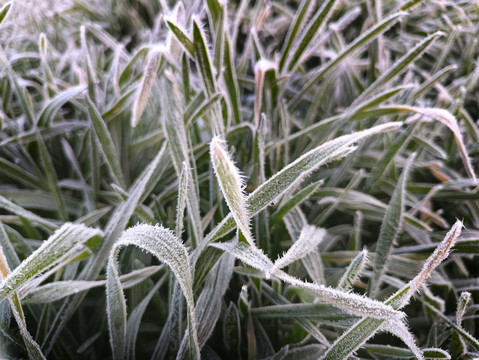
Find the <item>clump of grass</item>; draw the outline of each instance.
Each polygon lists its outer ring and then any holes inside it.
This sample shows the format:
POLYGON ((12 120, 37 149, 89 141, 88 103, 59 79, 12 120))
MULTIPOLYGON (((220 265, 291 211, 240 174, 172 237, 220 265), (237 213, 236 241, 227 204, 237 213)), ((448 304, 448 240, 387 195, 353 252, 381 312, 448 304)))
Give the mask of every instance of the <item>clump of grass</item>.
POLYGON ((169 359, 173 358, 284 359, 404 358, 467 359, 479 356, 477 325, 477 270, 474 264, 479 248, 479 202, 477 176, 479 140, 477 97, 479 12, 477 2, 365 1, 222 2, 217 0, 170 2, 80 0, 57 3, 36 0, 27 7, 21 2, 3 3, 0 12, 0 237, 0 358, 169 359))

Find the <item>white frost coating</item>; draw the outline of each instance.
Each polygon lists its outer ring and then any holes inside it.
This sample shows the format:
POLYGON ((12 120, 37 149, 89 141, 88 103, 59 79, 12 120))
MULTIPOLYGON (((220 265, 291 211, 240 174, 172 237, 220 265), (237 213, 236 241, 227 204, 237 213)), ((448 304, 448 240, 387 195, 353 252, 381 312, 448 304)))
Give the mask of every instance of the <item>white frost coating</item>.
POLYGON ((273 275, 278 278, 295 286, 308 291, 316 296, 323 301, 344 310, 353 315, 369 316, 369 317, 377 319, 383 319, 389 321, 403 321, 405 314, 402 312, 395 310, 390 306, 378 301, 357 294, 340 291, 323 285, 305 282, 287 274, 280 270, 278 270, 273 275))
POLYGON ((471 298, 471 293, 465 291, 461 293, 460 298, 458 302, 458 305, 456 313, 456 322, 457 326, 462 328, 462 322, 465 311, 468 303, 470 302, 471 298))
MULTIPOLYGON (((23 303, 29 304, 36 303, 50 303, 92 288, 104 286, 106 284, 106 280, 91 281, 77 280, 69 280, 65 281, 58 281, 34 288, 33 291, 25 292, 25 287, 22 287, 20 297, 23 303)), ((143 281, 160 270, 162 266, 151 266, 141 269, 135 270, 127 274, 120 276, 120 280, 123 289, 129 288, 143 281)))
POLYGON ((424 357, 421 351, 416 344, 414 337, 409 330, 404 322, 400 321, 387 321, 381 326, 381 330, 389 332, 394 335, 401 339, 409 348, 411 350, 418 360, 424 360, 424 357))
POLYGON ((343 275, 338 283, 337 290, 347 291, 351 289, 355 282, 361 275, 363 271, 366 266, 368 259, 368 253, 366 249, 364 249, 353 259, 343 275))
POLYGON ((304 226, 298 239, 283 256, 276 261, 272 270, 273 271, 281 269, 297 260, 301 259, 309 253, 316 250, 316 248, 323 239, 326 234, 326 230, 322 228, 318 228, 315 226, 308 224, 304 226))
POLYGON ((133 111, 131 121, 131 126, 136 127, 138 123, 146 105, 153 83, 153 81, 156 77, 156 73, 162 56, 165 51, 165 46, 155 46, 149 51, 147 59, 146 69, 145 69, 141 84, 139 88, 136 100, 133 107, 133 111))
POLYGON ((473 167, 463 140, 459 125, 456 118, 448 111, 444 109, 434 108, 412 107, 404 107, 426 117, 440 122, 446 126, 451 130, 454 135, 455 140, 464 166, 467 173, 472 180, 475 181, 477 180, 473 167))
POLYGON ((176 226, 175 233, 178 238, 181 239, 181 235, 183 231, 184 211, 185 211, 188 189, 190 180, 189 178, 190 170, 187 162, 183 160, 183 165, 180 176, 179 182, 178 193, 178 197, 176 217, 176 226))
POLYGON ((0 301, 1 301, 15 292, 29 280, 33 278, 47 270, 57 263, 63 257, 78 246, 82 246, 85 242, 95 236, 100 236, 103 234, 100 230, 87 227, 81 224, 65 223, 62 227, 57 230, 36 250, 16 268, 10 273, 0 285, 0 301))
POLYGON ((235 243, 228 242, 230 243, 215 243, 210 245, 227 252, 231 254, 245 263, 254 268, 261 271, 265 272, 266 274, 270 274, 273 268, 273 263, 262 251, 262 250, 254 246, 249 246, 243 242, 235 243))
MULTIPOLYGON (((400 122, 392 122, 385 124, 376 126, 372 128, 336 138, 317 147, 304 154, 293 162, 289 164, 262 184, 252 193, 247 197, 246 202, 248 212, 251 216, 255 215, 277 199, 289 189, 299 183, 307 176, 324 164, 345 156, 355 150, 354 144, 369 136, 398 129, 404 123, 400 122)), ((220 224, 219 224, 210 232, 205 240, 205 245, 219 238, 235 228, 235 224, 231 214, 228 214, 220 224)))
POLYGON ((238 227, 241 231, 250 245, 254 245, 254 240, 250 232, 249 219, 249 215, 246 207, 245 194, 243 193, 244 185, 239 171, 233 162, 230 155, 226 149, 226 142, 215 136, 210 143, 210 153, 213 167, 221 189, 232 215, 236 222, 238 227))
POLYGON ((410 283, 410 287, 407 298, 401 305, 401 307, 407 304, 410 298, 429 277, 433 271, 449 254, 452 247, 457 239, 460 235, 462 230, 463 224, 460 220, 457 220, 450 230, 446 235, 443 241, 441 242, 433 253, 427 260, 423 266, 421 271, 410 283))
POLYGON ((117 242, 110 253, 107 274, 107 296, 108 318, 110 333, 110 338, 114 353, 118 351, 121 356, 124 356, 126 333, 126 306, 119 280, 117 260, 120 249, 125 246, 134 245, 150 253, 169 266, 175 275, 185 297, 188 309, 188 313, 190 328, 196 352, 195 356, 199 359, 199 351, 195 313, 195 306, 193 292, 193 284, 189 261, 188 252, 186 248, 174 234, 171 230, 158 226, 153 226, 145 224, 141 224, 126 230, 117 242), (114 349, 117 345, 120 349, 114 349))
POLYGON ((46 220, 39 216, 15 204, 4 197, 0 195, 0 207, 21 217, 23 217, 33 222, 44 226, 49 229, 55 229, 59 227, 50 221, 46 220))
POLYGON ((336 138, 317 147, 304 154, 293 162, 289 164, 284 168, 258 187, 248 198, 247 202, 252 213, 262 209, 272 202, 293 185, 298 183, 326 162, 348 155, 350 152, 355 150, 355 147, 351 148, 355 143, 368 136, 398 129, 402 124, 402 122, 393 122, 385 124, 379 125, 372 128, 336 138), (268 198, 267 204, 263 205, 264 201, 259 201, 258 197, 264 197, 268 198), (257 209, 256 202, 263 204, 257 209))
POLYGON ((366 297, 351 293, 341 291, 318 284, 308 283, 291 276, 280 270, 273 271, 273 262, 257 248, 251 247, 244 243, 215 243, 210 245, 228 252, 238 258, 245 263, 263 272, 286 282, 294 286, 304 289, 330 304, 342 309, 353 315, 361 315, 379 319, 402 321, 404 317, 404 313, 395 310, 390 306, 378 301, 370 299, 366 297))

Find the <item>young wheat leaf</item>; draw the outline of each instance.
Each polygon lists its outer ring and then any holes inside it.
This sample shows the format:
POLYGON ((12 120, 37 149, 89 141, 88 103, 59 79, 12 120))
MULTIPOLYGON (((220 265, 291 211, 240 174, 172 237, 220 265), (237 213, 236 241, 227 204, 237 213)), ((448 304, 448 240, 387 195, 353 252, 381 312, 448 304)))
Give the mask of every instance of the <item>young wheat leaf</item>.
MULTIPOLYGON (((18 297, 17 294, 13 294, 12 298, 9 301, 13 314, 19 328, 20 333, 23 339, 30 359, 37 360, 46 360, 46 358, 42 352, 37 342, 36 342, 28 331, 25 320, 23 310, 18 297)), ((0 280, 2 277, 0 274, 0 280)))
POLYGON ((313 18, 310 22, 306 29, 302 32, 301 37, 298 41, 298 43, 295 48, 294 52, 288 62, 288 66, 287 67, 290 72, 295 68, 299 61, 311 42, 321 30, 323 26, 322 25, 326 23, 336 3, 336 0, 328 0, 324 2, 313 18))
POLYGON ((368 254, 366 249, 363 249, 351 262, 345 272, 342 276, 338 284, 337 288, 338 290, 347 291, 351 290, 354 285, 354 283, 358 280, 366 266, 368 260, 367 256, 368 254))
MULTIPOLYGON (((203 33, 200 27, 195 20, 193 23, 193 39, 195 58, 200 71, 204 87, 207 97, 211 97, 218 92, 213 69, 205 38, 203 33)), ((220 108, 219 103, 213 106, 212 122, 211 126, 214 135, 224 137, 225 130, 220 108)))
POLYGON ((357 294, 344 292, 319 284, 304 282, 287 274, 280 270, 273 272, 273 276, 309 292, 321 300, 341 309, 353 315, 360 316, 368 316, 377 319, 384 319, 390 321, 403 321, 404 317, 404 313, 393 309, 391 306, 378 301, 357 294))
MULTIPOLYGON (((223 297, 228 288, 233 271, 234 257, 228 254, 224 254, 222 258, 215 268, 210 274, 198 299, 196 307, 196 318, 198 322, 198 338, 199 346, 203 347, 206 342, 211 335, 214 329, 218 319, 221 313, 221 309, 223 297)), ((186 335, 184 339, 186 341, 186 335)))
MULTIPOLYGON (((21 296, 22 302, 27 304, 44 303, 48 303, 56 301, 68 296, 74 295, 80 292, 88 290, 92 288, 104 286, 106 284, 106 280, 91 281, 75 280, 68 280, 64 281, 57 281, 41 286, 35 287, 30 291, 21 290, 21 296)), ((141 282, 156 273, 162 266, 151 266, 149 267, 133 271, 127 274, 120 276, 120 280, 123 289, 129 288, 141 282)))
POLYGON ((183 229, 184 213, 186 205, 186 201, 188 190, 189 184, 189 180, 188 178, 190 169, 189 171, 188 165, 186 161, 184 161, 182 170, 180 175, 178 191, 178 197, 176 217, 176 226, 175 233, 178 238, 181 239, 183 229))
POLYGON ((369 292, 372 297, 376 295, 381 283, 381 277, 386 272, 387 266, 387 260, 389 257, 390 250, 402 229, 402 222, 404 214, 404 198, 406 184, 408 177, 409 171, 417 155, 413 154, 407 160, 397 185, 392 195, 382 223, 376 247, 376 253, 372 276, 371 275, 369 286, 369 292))
MULTIPOLYGON (((162 83, 163 92, 161 97, 162 115, 162 124, 169 146, 171 156, 177 176, 181 175, 184 163, 189 164, 189 156, 188 139, 181 106, 183 100, 176 83, 173 78, 163 78, 162 83)), ((188 195, 186 199, 188 209, 188 213, 191 219, 193 228, 193 244, 196 248, 196 243, 201 241, 203 236, 198 196, 194 185, 188 186, 188 195)), ((192 171, 188 166, 188 181, 192 181, 193 178, 192 171)))
POLYGON ((287 266, 297 260, 301 259, 309 253, 315 251, 318 244, 322 241, 326 234, 326 229, 318 228, 312 225, 308 225, 306 224, 303 228, 299 237, 282 257, 276 260, 273 267, 272 272, 274 272, 287 266))
POLYGON ((381 330, 389 332, 401 339, 409 348, 413 353, 415 357, 419 360, 424 360, 424 357, 421 351, 417 346, 413 334, 409 330, 404 322, 398 321, 388 321, 384 322, 380 329, 381 330))
POLYGON ((444 322, 450 326, 465 340, 477 351, 479 351, 479 340, 470 334, 461 327, 456 325, 450 318, 446 316, 436 308, 428 303, 424 303, 427 309, 428 309, 434 313, 441 318, 444 322))
MULTIPOLYGON (((96 253, 92 256, 79 277, 82 280, 91 280, 95 279, 103 268, 111 248, 122 232, 125 228, 140 201, 150 193, 157 182, 163 170, 166 157, 166 146, 164 145, 158 152, 156 156, 140 175, 137 180, 131 187, 130 195, 126 201, 117 207, 106 226, 104 239, 96 253)), ((47 355, 51 350, 53 345, 60 334, 62 329, 73 314, 87 293, 84 292, 64 301, 58 312, 43 343, 42 348, 47 355)))
POLYGON ((446 351, 442 349, 438 348, 424 348, 426 349, 422 349, 422 353, 425 359, 429 359, 433 360, 440 359, 451 360, 451 355, 446 351))
POLYGON ((281 205, 278 210, 271 215, 270 220, 271 224, 275 224, 282 220, 283 217, 292 209, 299 205, 304 201, 308 199, 310 195, 312 195, 324 182, 323 180, 319 180, 307 186, 299 191, 290 199, 285 203, 281 205))
POLYGON ((456 141, 463 164, 467 173, 472 180, 476 182, 476 176, 470 159, 462 137, 461 131, 458 124, 457 119, 448 111, 444 109, 432 108, 423 108, 411 107, 411 111, 412 110, 419 114, 423 115, 427 118, 433 119, 438 121, 448 127, 452 132, 456 141))
POLYGON ((442 32, 437 32, 430 35, 421 41, 412 49, 399 59, 373 83, 354 101, 353 105, 358 105, 368 98, 375 92, 395 78, 417 59, 424 54, 427 49, 435 40, 444 35, 442 32))
POLYGON ((129 359, 135 360, 135 346, 141 321, 144 313, 153 296, 157 293, 160 287, 167 281, 168 274, 163 275, 131 313, 128 319, 126 330, 126 354, 129 359))
POLYGON ((215 174, 221 189, 232 215, 236 222, 238 227, 241 231, 250 245, 254 246, 254 240, 250 232, 249 217, 246 207, 245 200, 245 196, 243 192, 244 185, 239 172, 227 151, 225 142, 217 137, 214 137, 210 144, 210 154, 215 174))
POLYGON ((97 141, 104 156, 109 169, 115 183, 119 184, 121 187, 125 188, 125 183, 119 159, 118 153, 110 133, 104 121, 92 100, 88 97, 86 97, 87 106, 90 119, 97 141))
POLYGON ((285 40, 284 45, 281 51, 281 57, 279 63, 279 70, 282 71, 290 53, 290 49, 294 42, 298 34, 303 28, 308 17, 313 8, 311 5, 313 2, 310 0, 303 0, 295 15, 295 17, 289 29, 285 40))
POLYGON ((165 50, 163 47, 158 46, 151 49, 148 54, 146 66, 142 79, 132 111, 131 126, 136 127, 145 108, 155 78, 156 78, 159 65, 163 54, 165 50))
POLYGON ((39 216, 13 203, 4 197, 0 195, 0 207, 16 215, 27 219, 44 227, 50 231, 52 231, 58 228, 58 225, 39 216))
POLYGON ((264 254, 262 250, 254 246, 250 246, 243 242, 234 243, 230 242, 225 243, 214 243, 209 245, 227 252, 231 254, 242 261, 246 264, 256 269, 264 272, 265 274, 270 273, 274 265, 272 261, 264 254))
POLYGON ((237 76, 237 72, 235 68, 234 60, 231 56, 232 51, 231 47, 230 42, 227 35, 225 36, 224 55, 224 60, 223 58, 224 68, 223 75, 229 100, 233 109, 233 113, 236 125, 242 123, 242 117, 240 101, 241 97, 238 95, 240 94, 237 76))
POLYGON ((458 327, 461 327, 464 314, 467 306, 471 299, 471 293, 467 292, 462 292, 460 296, 460 298, 458 302, 456 314, 456 323, 458 327))
POLYGON ((265 77, 266 72, 270 70, 275 70, 278 66, 273 62, 266 59, 260 59, 255 65, 254 71, 255 75, 255 93, 254 116, 254 125, 257 130, 259 126, 259 121, 260 117, 262 100, 265 77))
POLYGON ((231 243, 214 243, 210 245, 230 253, 245 263, 263 272, 286 282, 309 292, 320 299, 334 306, 344 310, 354 315, 370 316, 379 319, 394 319, 398 321, 402 321, 404 314, 381 302, 364 297, 356 294, 343 292, 326 286, 304 282, 279 270, 274 270, 274 265, 268 257, 259 249, 253 247, 241 242, 235 244, 231 243))
POLYGON ((86 85, 79 85, 67 89, 59 93, 52 99, 48 102, 41 112, 38 118, 37 126, 41 128, 44 127, 48 127, 51 123, 59 109, 66 103, 71 100, 75 97, 80 94, 86 89, 86 85))
POLYGON ((36 138, 37 142, 42 166, 47 178, 48 184, 56 205, 58 213, 60 217, 63 221, 68 221, 68 213, 66 207, 65 201, 59 185, 57 173, 53 164, 53 161, 48 150, 44 141, 39 132, 36 132, 36 138))
POLYGON ((290 102, 291 107, 296 106, 301 98, 310 91, 313 86, 318 83, 319 80, 329 73, 330 73, 348 56, 353 54, 363 46, 374 40, 394 25, 406 13, 398 12, 385 18, 345 47, 336 57, 325 64, 311 76, 302 88, 293 98, 290 102))
MULTIPOLYGON (((379 125, 370 129, 347 135, 342 136, 327 142, 313 149, 300 157, 275 174, 248 196, 246 200, 246 205, 249 212, 250 216, 254 216, 278 198, 294 185, 300 182, 307 176, 322 165, 326 163, 343 157, 356 149, 352 146, 356 143, 365 138, 372 135, 395 130, 401 127, 402 123, 398 122, 392 122, 387 124, 379 125)), ((235 228, 235 221, 230 213, 225 219, 212 230, 205 239, 205 244, 215 240, 225 235, 235 228)))
POLYGON ((188 53, 190 56, 194 56, 195 49, 194 44, 184 30, 170 19, 166 19, 166 22, 168 26, 171 30, 179 42, 184 48, 188 53))
POLYGON ((0 285, 0 301, 10 296, 27 282, 62 261, 62 259, 67 258, 69 253, 75 249, 82 246, 89 240, 103 235, 101 231, 96 229, 88 228, 83 225, 78 224, 66 223, 51 236, 36 250, 16 268, 10 273, 0 285))
POLYGON ((0 10, 0 26, 4 22, 8 15, 12 4, 12 2, 8 2, 4 4, 0 10))
MULTIPOLYGON (((444 239, 426 261, 420 273, 406 285, 390 297, 385 303, 398 311, 407 304, 412 296, 427 279, 435 268, 449 255, 450 250, 461 233, 462 222, 457 221, 446 235, 444 239)), ((350 356, 380 329, 386 320, 379 319, 375 319, 371 317, 366 317, 358 322, 339 337, 327 351, 321 360, 333 360, 344 359, 350 356)))
POLYGON ((177 237, 169 230, 162 227, 143 224, 131 228, 125 231, 110 252, 107 274, 107 306, 111 345, 116 359, 125 357, 126 333, 126 307, 125 300, 119 279, 118 268, 118 255, 121 248, 130 245, 134 245, 152 254, 160 261, 168 265, 173 272, 183 292, 187 303, 190 343, 190 353, 195 358, 199 359, 199 350, 195 312, 195 304, 193 294, 193 286, 187 250, 177 237))

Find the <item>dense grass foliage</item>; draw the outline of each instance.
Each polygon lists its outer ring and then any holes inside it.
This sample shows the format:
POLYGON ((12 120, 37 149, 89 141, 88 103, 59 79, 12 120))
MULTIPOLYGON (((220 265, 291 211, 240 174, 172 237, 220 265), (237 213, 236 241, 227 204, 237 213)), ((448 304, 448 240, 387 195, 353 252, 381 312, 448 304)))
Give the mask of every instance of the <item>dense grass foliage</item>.
POLYGON ((248 1, 36 0, 1 2, 0 29, 0 357, 10 359, 184 359, 384 359, 388 358, 469 359, 479 357, 478 322, 479 185, 476 175, 479 164, 479 63, 479 1, 357 0, 248 1))

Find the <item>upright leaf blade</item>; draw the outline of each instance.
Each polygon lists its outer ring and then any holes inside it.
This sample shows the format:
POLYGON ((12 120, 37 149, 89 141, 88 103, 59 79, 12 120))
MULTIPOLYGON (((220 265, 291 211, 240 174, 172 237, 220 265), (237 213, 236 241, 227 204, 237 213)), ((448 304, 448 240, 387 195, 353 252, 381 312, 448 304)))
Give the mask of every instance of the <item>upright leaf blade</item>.
POLYGON ((249 217, 247 212, 243 190, 244 186, 239 171, 234 164, 226 149, 225 141, 215 137, 210 144, 210 149, 211 159, 217 179, 220 185, 221 189, 232 215, 236 222, 238 227, 241 231, 250 245, 254 245, 254 240, 250 232, 249 217))
POLYGON ((104 121, 92 100, 88 96, 86 100, 88 108, 89 117, 93 127, 97 141, 108 165, 111 174, 115 182, 125 188, 125 183, 119 160, 118 152, 116 148, 110 133, 104 121))
POLYGON ((401 231, 402 227, 402 222, 404 214, 404 200, 405 188, 410 168, 415 160, 416 155, 414 154, 410 156, 405 164, 403 171, 398 181, 398 183, 392 195, 382 223, 377 243, 375 261, 373 269, 373 273, 370 279, 369 287, 369 291, 372 297, 375 296, 380 286, 381 276, 386 272, 387 261, 392 245, 401 231))
POLYGON ((187 250, 177 237, 169 230, 159 226, 153 226, 144 224, 128 229, 121 237, 112 249, 109 258, 107 276, 107 292, 108 318, 112 349, 116 358, 121 359, 125 356, 126 334, 126 305, 119 279, 117 260, 120 249, 130 245, 134 245, 154 255, 157 259, 166 264, 171 268, 184 294, 188 308, 190 345, 190 352, 194 358, 199 359, 199 350, 195 312, 195 303, 193 293, 193 285, 187 250))

